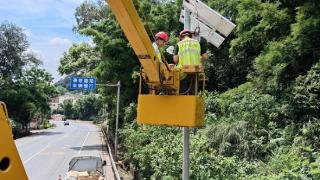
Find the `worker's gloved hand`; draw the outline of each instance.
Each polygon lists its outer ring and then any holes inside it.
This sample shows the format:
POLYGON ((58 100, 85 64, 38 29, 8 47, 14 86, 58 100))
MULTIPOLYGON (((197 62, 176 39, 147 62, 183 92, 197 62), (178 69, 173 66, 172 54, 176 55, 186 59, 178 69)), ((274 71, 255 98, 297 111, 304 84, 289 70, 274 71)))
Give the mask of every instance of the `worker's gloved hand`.
POLYGON ((166 50, 166 52, 172 55, 174 54, 174 46, 169 46, 166 50))

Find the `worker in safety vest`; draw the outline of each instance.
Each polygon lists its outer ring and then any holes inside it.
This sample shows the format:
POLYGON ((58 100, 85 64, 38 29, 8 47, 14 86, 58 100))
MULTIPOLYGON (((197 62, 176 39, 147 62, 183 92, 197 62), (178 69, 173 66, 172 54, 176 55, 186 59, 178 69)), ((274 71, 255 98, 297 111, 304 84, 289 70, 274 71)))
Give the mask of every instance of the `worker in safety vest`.
POLYGON ((155 42, 152 44, 156 52, 158 58, 161 63, 162 59, 160 49, 161 48, 166 44, 167 44, 169 39, 168 35, 164 32, 160 31, 162 32, 158 32, 155 36, 155 42))
MULTIPOLYGON (((184 30, 180 32, 180 37, 179 35, 180 40, 175 47, 173 60, 177 67, 181 68, 185 65, 201 65, 203 61, 207 60, 208 59, 208 55, 206 51, 206 47, 202 44, 200 44, 198 40, 192 39, 193 33, 188 30, 184 30)), ((180 93, 185 94, 194 94, 194 88, 195 80, 194 76, 190 75, 182 74, 180 78, 180 93)))

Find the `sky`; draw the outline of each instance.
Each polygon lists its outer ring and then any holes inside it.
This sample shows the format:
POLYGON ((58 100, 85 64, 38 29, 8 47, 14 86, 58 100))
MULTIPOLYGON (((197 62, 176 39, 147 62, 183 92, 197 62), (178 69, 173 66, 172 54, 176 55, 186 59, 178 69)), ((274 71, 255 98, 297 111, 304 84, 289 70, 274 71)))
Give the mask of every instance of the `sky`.
POLYGON ((62 57, 63 53, 68 50, 72 43, 86 42, 90 42, 90 39, 74 33, 72 29, 76 22, 74 15, 76 7, 77 7, 85 0, 9 0, 0 0, 0 23, 7 21, 15 24, 18 26, 23 28, 25 33, 28 37, 28 40, 30 44, 30 50, 34 52, 43 63, 42 67, 54 76, 54 82, 58 81, 61 77, 57 71, 60 57, 62 57))

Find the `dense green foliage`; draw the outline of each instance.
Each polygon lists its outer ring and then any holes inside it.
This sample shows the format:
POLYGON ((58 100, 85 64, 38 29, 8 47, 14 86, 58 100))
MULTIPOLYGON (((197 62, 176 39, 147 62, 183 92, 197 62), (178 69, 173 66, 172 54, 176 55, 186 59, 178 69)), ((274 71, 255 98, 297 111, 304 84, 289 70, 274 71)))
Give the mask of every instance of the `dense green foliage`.
MULTIPOLYGON (((320 129, 320 48, 320 3, 316 0, 277 1, 247 0, 205 0, 208 5, 233 21, 237 26, 219 49, 209 45, 209 59, 206 63, 206 74, 209 78, 207 90, 204 94, 206 102, 206 128, 195 130, 191 138, 191 179, 320 179, 320 169, 319 145, 320 129)), ((72 56, 72 53, 81 54, 77 48, 83 45, 74 45, 61 61, 61 72, 66 74, 86 72, 97 77, 101 83, 121 81, 122 85, 121 102, 122 112, 121 116, 122 160, 133 165, 140 174, 140 178, 151 179, 181 179, 182 149, 180 128, 138 126, 135 122, 137 85, 134 77, 139 68, 136 57, 109 8, 101 3, 86 1, 76 11, 77 26, 73 29, 78 33, 92 38, 95 45, 91 47, 101 60, 86 63, 97 63, 93 69, 82 64, 84 58, 72 56)), ((178 21, 182 1, 165 1, 138 0, 134 2, 139 13, 151 38, 156 31, 165 31, 171 34, 170 43, 173 44, 183 26, 178 21)), ((98 91, 104 96, 110 114, 109 118, 114 119, 115 97, 113 90, 105 88, 98 91)), ((86 56, 90 57, 92 53, 85 51, 86 56)))
POLYGON ((98 60, 100 60, 99 53, 95 51, 95 49, 91 47, 87 44, 85 43, 81 43, 83 44, 74 44, 69 48, 68 52, 64 54, 60 61, 60 65, 59 70, 62 74, 71 74, 78 75, 87 74, 95 68, 97 64, 98 60))
POLYGON ((37 65, 41 62, 31 53, 27 53, 27 49, 29 46, 26 35, 23 33, 23 29, 15 25, 8 22, 4 22, 0 24, 0 50, 1 48, 0 55, 0 79, 1 77, 0 85, 3 85, 5 83, 11 82, 15 79, 20 77, 22 74, 23 67, 29 64, 33 64, 37 65))
POLYGON ((14 128, 23 127, 27 127, 28 123, 33 119, 42 121, 48 118, 50 114, 49 97, 53 96, 57 92, 52 84, 53 77, 43 69, 39 68, 40 60, 37 59, 34 54, 27 51, 29 45, 26 39, 26 35, 23 33, 23 29, 13 24, 4 21, 0 26, 0 85, 1 89, 0 94, 0 100, 5 102, 7 104, 9 115, 13 122, 12 123, 14 128))
POLYGON ((77 119, 95 121, 99 120, 102 116, 103 101, 102 101, 101 97, 93 94, 88 94, 90 95, 86 95, 82 96, 74 102, 73 101, 69 99, 64 101, 60 106, 63 114, 69 119, 77 119))

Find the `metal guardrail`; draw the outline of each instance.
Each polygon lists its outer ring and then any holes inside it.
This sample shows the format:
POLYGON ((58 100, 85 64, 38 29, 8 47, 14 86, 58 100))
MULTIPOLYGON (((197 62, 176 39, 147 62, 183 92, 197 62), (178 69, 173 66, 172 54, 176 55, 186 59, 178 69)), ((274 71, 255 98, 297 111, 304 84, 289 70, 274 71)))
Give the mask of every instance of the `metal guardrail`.
POLYGON ((103 128, 101 128, 101 132, 103 133, 104 139, 108 149, 109 155, 111 160, 112 168, 116 177, 117 180, 121 180, 120 176, 115 163, 113 157, 112 152, 107 139, 106 136, 107 138, 105 131, 104 132, 103 128))

